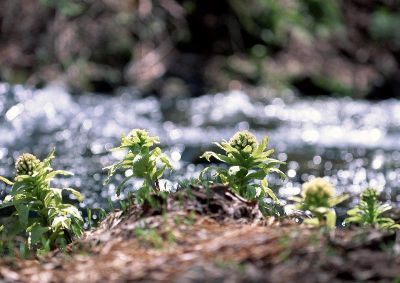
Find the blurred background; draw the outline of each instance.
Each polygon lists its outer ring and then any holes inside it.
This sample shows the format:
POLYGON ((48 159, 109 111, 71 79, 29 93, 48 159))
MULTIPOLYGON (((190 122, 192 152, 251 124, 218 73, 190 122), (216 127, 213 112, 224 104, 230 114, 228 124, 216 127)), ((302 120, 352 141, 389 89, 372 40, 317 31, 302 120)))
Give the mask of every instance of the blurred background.
POLYGON ((276 157, 288 163, 284 170, 289 177, 283 184, 272 177, 271 182, 283 197, 299 192, 301 183, 315 176, 328 176, 340 192, 345 191, 355 195, 368 186, 372 186, 384 192, 383 198, 398 206, 400 202, 400 28, 400 2, 396 0, 163 0, 15 0, 0 2, 0 175, 13 176, 13 161, 21 152, 30 151, 43 158, 52 147, 56 147, 58 158, 55 165, 72 171, 77 175, 59 182, 78 188, 87 196, 83 207, 101 207, 110 196, 115 201, 115 182, 106 187, 102 185, 103 175, 102 168, 119 157, 108 150, 118 143, 120 134, 136 127, 148 129, 159 136, 176 169, 169 179, 195 176, 204 165, 197 157, 215 141, 228 138, 238 130, 251 129, 259 138, 269 134, 272 147, 276 148, 276 157))
POLYGON ((111 92, 120 86, 132 85, 141 90, 161 95, 190 92, 191 96, 213 91, 260 86, 279 88, 293 88, 305 95, 328 95, 377 98, 395 97, 399 95, 400 75, 398 68, 400 57, 400 3, 395 0, 223 0, 219 1, 159 0, 18 0, 0 2, 0 78, 4 81, 40 86, 55 80, 61 80, 73 91, 111 92))

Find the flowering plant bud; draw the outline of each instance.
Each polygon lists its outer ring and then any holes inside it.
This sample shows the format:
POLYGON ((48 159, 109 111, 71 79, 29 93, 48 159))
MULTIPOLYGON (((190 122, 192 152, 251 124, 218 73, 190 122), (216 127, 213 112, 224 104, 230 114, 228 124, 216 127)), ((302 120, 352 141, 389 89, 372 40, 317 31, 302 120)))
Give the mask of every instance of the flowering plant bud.
POLYGON ((334 188, 330 182, 322 178, 316 178, 312 180, 303 184, 303 188, 302 195, 306 202, 320 206, 324 206, 328 204, 327 203, 328 199, 334 196, 335 192, 334 188))
POLYGON ((253 200, 258 200, 259 206, 263 211, 264 214, 269 214, 278 215, 279 212, 266 213, 272 211, 271 206, 264 202, 265 198, 271 198, 273 201, 273 205, 281 206, 281 203, 271 188, 268 187, 267 176, 271 173, 277 173, 282 180, 286 177, 284 173, 278 169, 278 166, 285 163, 270 157, 274 150, 272 149, 267 149, 268 141, 268 137, 264 137, 259 144, 254 134, 247 131, 239 131, 228 141, 224 140, 220 143, 215 143, 219 148, 223 150, 223 153, 218 153, 211 151, 207 151, 200 157, 210 161, 211 157, 221 162, 226 164, 228 168, 210 166, 205 168, 200 175, 200 179, 205 179, 206 174, 215 171, 216 173, 212 175, 208 182, 213 183, 220 183, 228 186, 235 192, 246 199, 253 200))
POLYGON ((229 141, 229 143, 231 146, 239 151, 242 151, 246 149, 246 147, 250 147, 249 148, 250 153, 256 150, 259 145, 257 140, 255 136, 251 133, 247 131, 240 131, 235 134, 229 141))
POLYGON ((17 175, 33 175, 34 172, 40 163, 40 161, 37 157, 33 155, 28 153, 24 153, 17 159, 16 164, 15 166, 17 175))

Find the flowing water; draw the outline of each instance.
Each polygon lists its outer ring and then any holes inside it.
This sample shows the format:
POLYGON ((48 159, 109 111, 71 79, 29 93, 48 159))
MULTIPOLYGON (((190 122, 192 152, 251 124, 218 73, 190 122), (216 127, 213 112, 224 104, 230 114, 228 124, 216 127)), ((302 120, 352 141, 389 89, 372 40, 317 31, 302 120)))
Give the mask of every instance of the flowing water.
MULTIPOLYGON (((64 185, 77 188, 87 197, 81 208, 105 206, 107 198, 115 199, 116 184, 124 177, 120 174, 108 186, 103 186, 104 172, 102 168, 117 160, 121 153, 115 152, 111 153, 110 149, 118 144, 121 133, 127 133, 133 128, 146 128, 161 138, 162 146, 173 161, 175 171, 168 178, 173 182, 182 177, 195 177, 205 164, 197 157, 205 150, 211 148, 211 142, 230 138, 237 130, 250 129, 260 138, 267 134, 270 138, 270 146, 276 149, 275 156, 288 164, 282 168, 289 176, 284 183, 273 177, 269 181, 282 197, 298 193, 303 182, 314 176, 328 176, 339 192, 345 192, 356 195, 366 187, 371 186, 383 191, 382 197, 396 206, 400 206, 400 100, 372 102, 347 98, 326 98, 310 99, 300 98, 290 92, 282 93, 278 96, 266 90, 265 97, 253 98, 242 92, 236 91, 192 98, 165 98, 143 97, 134 90, 124 90, 115 96, 94 94, 71 95, 62 88, 53 86, 42 90, 35 90, 20 86, 13 86, 3 83, 0 87, 0 175, 12 177, 14 173, 14 160, 22 152, 31 152, 43 158, 52 148, 56 148, 57 157, 53 168, 71 170, 75 176, 58 180, 56 185, 64 185)), ((0 200, 5 196, 5 184, 0 186, 0 200)))

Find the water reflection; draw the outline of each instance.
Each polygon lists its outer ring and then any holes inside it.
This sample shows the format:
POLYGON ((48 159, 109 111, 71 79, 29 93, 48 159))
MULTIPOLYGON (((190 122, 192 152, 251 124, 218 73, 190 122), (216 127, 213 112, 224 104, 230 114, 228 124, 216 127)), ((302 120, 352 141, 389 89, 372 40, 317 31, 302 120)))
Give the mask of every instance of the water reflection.
POLYGON ((61 88, 53 87, 38 91, 19 86, 10 87, 6 84, 0 84, 0 175, 11 176, 14 159, 21 153, 28 151, 43 157, 53 147, 57 148, 55 167, 73 171, 76 175, 58 182, 80 189, 86 196, 85 206, 95 207, 104 204, 107 198, 115 199, 116 183, 124 177, 119 175, 114 182, 106 186, 102 186, 103 174, 101 169, 120 157, 118 152, 110 153, 110 149, 117 144, 121 134, 137 127, 150 129, 152 133, 159 135, 176 169, 170 180, 176 180, 177 176, 195 177, 204 166, 198 158, 199 154, 210 147, 210 142, 228 138, 239 129, 252 129, 260 139, 265 134, 270 135, 270 144, 277 149, 276 158, 287 162, 286 171, 289 179, 283 184, 273 176, 270 183, 278 187, 281 195, 286 196, 298 193, 302 183, 316 176, 328 176, 339 192, 357 194, 368 185, 383 191, 386 199, 400 204, 400 102, 395 100, 373 103, 348 99, 333 99, 329 98, 312 100, 296 98, 295 94, 289 93, 282 97, 265 97, 256 99, 238 91, 189 99, 174 99, 167 102, 151 97, 144 97, 132 90, 125 90, 116 96, 94 95, 72 96, 61 88))

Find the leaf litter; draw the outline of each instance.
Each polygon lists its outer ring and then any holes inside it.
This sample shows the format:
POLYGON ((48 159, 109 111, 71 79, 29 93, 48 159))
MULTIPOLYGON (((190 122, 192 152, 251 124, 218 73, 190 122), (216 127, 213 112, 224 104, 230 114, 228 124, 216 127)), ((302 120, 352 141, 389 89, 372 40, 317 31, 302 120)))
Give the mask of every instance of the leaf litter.
POLYGON ((44 257, 26 260, 17 258, 0 258, 0 282, 140 282, 283 282, 386 282, 391 283, 400 281, 400 237, 399 233, 357 228, 326 231, 297 223, 296 219, 277 219, 273 217, 264 218, 259 211, 256 203, 246 201, 224 186, 216 186, 208 189, 192 188, 176 192, 166 201, 159 199, 159 206, 155 208, 149 205, 131 207, 126 212, 116 211, 110 214, 97 229, 88 232, 79 240, 69 245, 67 252, 55 251, 44 257))

